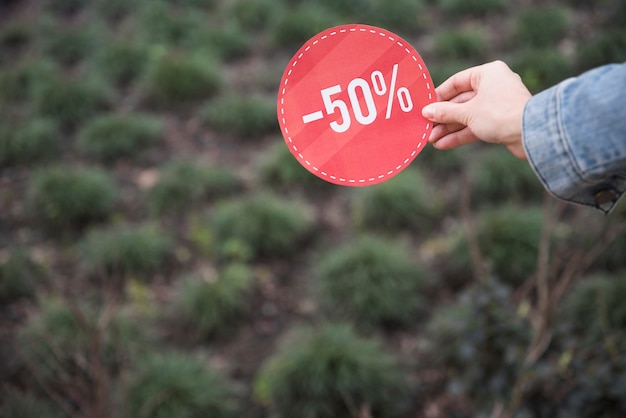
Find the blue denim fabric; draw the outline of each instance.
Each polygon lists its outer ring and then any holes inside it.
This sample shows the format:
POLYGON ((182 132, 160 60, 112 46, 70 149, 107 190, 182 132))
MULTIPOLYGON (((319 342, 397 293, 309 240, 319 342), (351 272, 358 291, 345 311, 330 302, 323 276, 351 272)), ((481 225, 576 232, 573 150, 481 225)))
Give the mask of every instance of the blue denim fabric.
POLYGON ((626 189, 626 63, 603 66, 587 72, 578 77, 569 79, 532 97, 525 106, 522 124, 524 145, 530 164, 548 191, 558 198, 571 202, 592 206, 606 213, 611 209, 626 189))

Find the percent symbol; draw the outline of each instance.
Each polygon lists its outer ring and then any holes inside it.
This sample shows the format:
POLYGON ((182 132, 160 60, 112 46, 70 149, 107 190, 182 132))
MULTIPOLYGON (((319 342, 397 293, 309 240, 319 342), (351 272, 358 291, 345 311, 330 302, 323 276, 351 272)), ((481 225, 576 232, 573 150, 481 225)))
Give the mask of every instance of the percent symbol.
MULTIPOLYGON (((348 83, 347 91, 354 117, 361 125, 369 125, 377 119, 377 111, 372 92, 372 87, 376 95, 383 96, 387 93, 387 84, 381 71, 375 70, 370 74, 371 85, 365 80, 361 78, 355 78, 348 83), (365 102, 367 113, 364 113, 356 91, 358 87, 361 91, 365 102)), ((342 87, 338 84, 321 90, 320 91, 327 115, 334 114, 337 109, 343 122, 333 121, 328 124, 336 132, 340 133, 345 132, 350 128, 351 118, 346 102, 340 99, 332 99, 334 95, 341 93, 342 87)), ((406 113, 413 109, 413 102, 408 88, 404 87, 396 88, 398 69, 398 63, 393 65, 388 97, 385 119, 390 119, 392 111, 394 97, 397 97, 401 110, 406 113)), ((324 118, 323 112, 319 110, 302 116, 303 123, 307 124, 324 118)))

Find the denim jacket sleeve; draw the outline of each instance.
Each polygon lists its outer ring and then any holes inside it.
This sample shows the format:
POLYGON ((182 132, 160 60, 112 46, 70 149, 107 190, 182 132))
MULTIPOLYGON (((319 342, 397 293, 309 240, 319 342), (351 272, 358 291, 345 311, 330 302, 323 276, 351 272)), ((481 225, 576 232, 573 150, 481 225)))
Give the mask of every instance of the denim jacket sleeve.
POLYGON ((525 105, 522 124, 523 142, 530 164, 548 191, 556 197, 572 202, 592 206, 606 213, 611 209, 626 189, 626 63, 602 66, 574 78, 570 78, 532 97, 525 105))

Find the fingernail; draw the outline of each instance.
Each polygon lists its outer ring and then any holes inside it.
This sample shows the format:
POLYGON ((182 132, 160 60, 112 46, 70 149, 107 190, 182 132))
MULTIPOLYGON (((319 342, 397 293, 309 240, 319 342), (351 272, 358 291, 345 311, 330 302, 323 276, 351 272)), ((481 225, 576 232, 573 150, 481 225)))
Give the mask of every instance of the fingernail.
POLYGON ((422 109, 422 113, 423 117, 428 118, 426 119, 432 120, 434 117, 435 108, 435 104, 433 103, 426 106, 422 109))

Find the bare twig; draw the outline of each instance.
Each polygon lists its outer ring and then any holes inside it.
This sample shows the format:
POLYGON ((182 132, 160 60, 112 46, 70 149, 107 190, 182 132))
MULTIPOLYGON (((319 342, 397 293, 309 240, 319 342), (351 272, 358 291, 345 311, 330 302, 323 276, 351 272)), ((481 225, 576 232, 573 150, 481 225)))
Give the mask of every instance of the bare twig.
POLYGON ((461 194, 461 215, 465 232, 475 277, 480 282, 484 282, 488 279, 487 271, 485 267, 484 257, 482 255, 479 244, 471 208, 471 181, 469 177, 464 175, 461 194))

